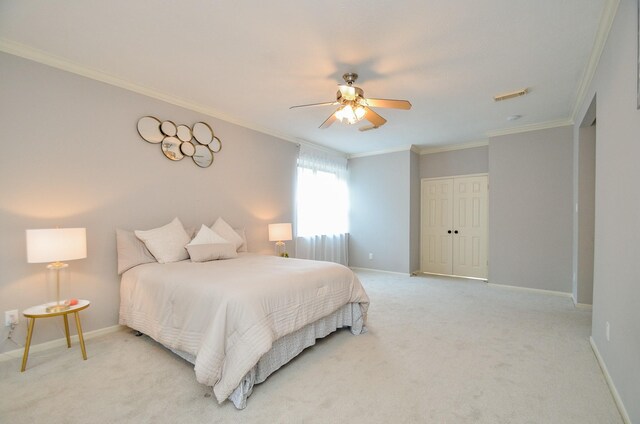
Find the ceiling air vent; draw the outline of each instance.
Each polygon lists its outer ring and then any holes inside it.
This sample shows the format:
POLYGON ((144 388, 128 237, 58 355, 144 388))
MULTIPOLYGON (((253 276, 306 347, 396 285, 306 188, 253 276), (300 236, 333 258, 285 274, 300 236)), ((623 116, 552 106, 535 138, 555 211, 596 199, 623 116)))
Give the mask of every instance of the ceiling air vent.
POLYGON ((527 94, 528 94, 528 88, 525 88, 520 90, 512 92, 502 94, 494 96, 494 101, 501 101, 517 97, 523 96, 527 94))

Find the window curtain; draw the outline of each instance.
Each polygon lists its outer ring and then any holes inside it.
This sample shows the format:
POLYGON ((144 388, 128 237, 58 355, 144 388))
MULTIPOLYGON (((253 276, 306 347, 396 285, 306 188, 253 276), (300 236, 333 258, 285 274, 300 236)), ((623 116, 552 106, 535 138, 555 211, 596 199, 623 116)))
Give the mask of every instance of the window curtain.
POLYGON ((346 158, 335 155, 306 146, 301 146, 297 163, 296 217, 296 239, 295 256, 298 258, 331 261, 348 265, 348 188, 347 181, 348 175, 346 158))
POLYGON ((347 266, 348 264, 348 233, 342 233, 344 234, 324 235, 301 237, 297 237, 295 250, 296 258, 310 259, 335 262, 347 266))

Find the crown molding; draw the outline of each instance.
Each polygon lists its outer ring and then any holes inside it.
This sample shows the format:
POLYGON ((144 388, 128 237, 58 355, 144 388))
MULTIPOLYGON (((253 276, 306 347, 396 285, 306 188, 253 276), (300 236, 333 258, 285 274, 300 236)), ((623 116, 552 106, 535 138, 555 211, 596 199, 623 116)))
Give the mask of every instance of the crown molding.
POLYGON ((435 147, 426 147, 420 148, 419 153, 421 155, 437 153, 451 151, 460 150, 479 147, 488 146, 488 140, 481 140, 479 141, 466 143, 462 144, 450 145, 435 147))
POLYGON ((412 145, 406 145, 404 146, 391 148, 368 152, 352 154, 347 155, 347 158, 350 159, 387 154, 405 151, 413 151, 417 153, 416 146, 412 145))
POLYGON ((420 154, 421 150, 418 146, 414 145, 411 145, 410 150, 411 151, 417 154, 420 154))
POLYGON ((280 139, 297 145, 306 144, 345 156, 345 152, 339 152, 332 149, 321 147, 314 143, 303 140, 254 124, 224 113, 216 109, 211 108, 148 88, 94 69, 83 66, 68 60, 10 40, 0 38, 0 51, 42 64, 114 86, 152 98, 199 113, 280 139))
POLYGON ((562 119, 532 124, 500 130, 491 131, 486 133, 486 136, 490 138, 505 135, 516 134, 533 131, 553 128, 565 126, 573 125, 574 123, 573 119, 569 118, 565 119, 562 119))
POLYGON ((591 54, 586 68, 583 73, 577 93, 575 103, 571 116, 571 119, 574 123, 578 117, 577 115, 581 108, 591 84, 597 68, 598 64, 616 15, 620 0, 608 0, 602 13, 591 54))
POLYGON ((350 157, 347 153, 335 149, 320 145, 310 141, 300 138, 296 138, 298 146, 304 145, 308 147, 327 153, 347 159, 350 157))

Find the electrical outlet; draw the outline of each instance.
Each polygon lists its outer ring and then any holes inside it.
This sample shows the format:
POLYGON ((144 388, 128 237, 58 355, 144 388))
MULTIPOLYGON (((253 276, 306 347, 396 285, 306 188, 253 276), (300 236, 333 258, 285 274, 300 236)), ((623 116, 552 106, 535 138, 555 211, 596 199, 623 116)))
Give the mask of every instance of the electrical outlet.
POLYGON ((372 260, 373 258, 373 253, 369 253, 369 260, 372 260))
POLYGON ((19 317, 18 310, 13 310, 9 311, 5 311, 5 326, 12 326, 10 325, 15 324, 17 325, 19 321, 19 317))
POLYGON ((610 324, 607 320, 606 325, 606 337, 607 341, 610 341, 610 324))

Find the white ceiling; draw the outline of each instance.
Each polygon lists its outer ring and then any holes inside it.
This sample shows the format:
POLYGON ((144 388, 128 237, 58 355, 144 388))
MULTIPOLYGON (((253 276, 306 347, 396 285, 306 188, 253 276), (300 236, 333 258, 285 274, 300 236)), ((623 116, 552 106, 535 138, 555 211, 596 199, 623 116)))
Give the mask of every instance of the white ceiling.
POLYGON ((148 93, 245 126, 293 140, 306 140, 350 154, 401 148, 413 144, 424 148, 478 142, 493 133, 570 121, 582 81, 608 0, 491 0, 475 1, 421 0, 237 1, 229 0, 137 1, 125 0, 0 0, 0 48, 148 93), (358 84, 368 97, 407 99, 414 105, 411 110, 376 109, 389 123, 377 130, 360 133, 356 127, 337 123, 325 130, 317 128, 334 110, 331 106, 291 110, 288 106, 334 100, 337 86, 344 72, 358 72, 358 84), (492 96, 526 87, 531 90, 528 96, 495 103, 492 96), (507 121, 508 115, 523 115, 518 121, 507 121))

